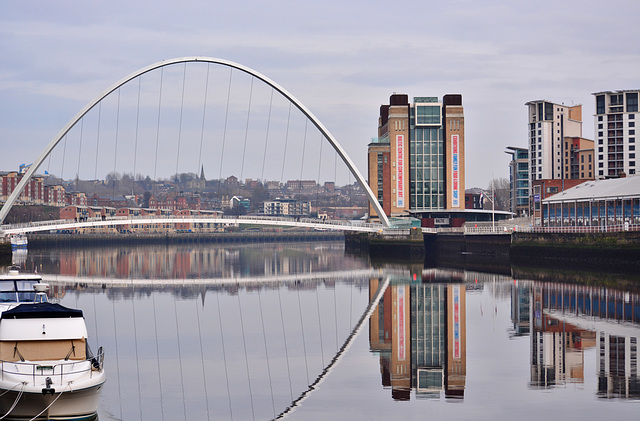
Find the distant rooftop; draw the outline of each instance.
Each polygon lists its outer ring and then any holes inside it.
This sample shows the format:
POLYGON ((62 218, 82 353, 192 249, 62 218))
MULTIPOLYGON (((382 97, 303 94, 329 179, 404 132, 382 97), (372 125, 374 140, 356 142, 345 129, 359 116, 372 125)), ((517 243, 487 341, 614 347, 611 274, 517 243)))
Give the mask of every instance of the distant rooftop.
POLYGON ((640 198, 640 175, 635 175, 621 178, 587 181, 543 200, 546 203, 555 203, 581 201, 586 201, 602 199, 604 200, 611 199, 640 198))

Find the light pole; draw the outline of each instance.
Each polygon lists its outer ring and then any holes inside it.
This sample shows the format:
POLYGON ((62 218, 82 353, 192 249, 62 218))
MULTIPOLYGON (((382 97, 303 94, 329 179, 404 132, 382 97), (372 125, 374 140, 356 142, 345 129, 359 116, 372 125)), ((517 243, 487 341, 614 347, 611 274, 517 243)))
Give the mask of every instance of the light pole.
MULTIPOLYGON (((492 205, 492 232, 495 232, 495 203, 494 186, 494 182, 492 177, 492 185, 491 183, 492 189, 491 194, 491 198, 487 197, 487 199, 491 201, 492 205)), ((485 197, 484 190, 482 190, 483 194, 483 198, 485 197)))

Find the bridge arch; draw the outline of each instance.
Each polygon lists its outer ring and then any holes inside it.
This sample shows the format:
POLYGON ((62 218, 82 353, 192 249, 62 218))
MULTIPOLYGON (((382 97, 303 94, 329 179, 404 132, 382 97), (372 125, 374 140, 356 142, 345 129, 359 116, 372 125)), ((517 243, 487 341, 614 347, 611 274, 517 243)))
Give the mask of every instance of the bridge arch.
POLYGON ((280 85, 258 72, 243 65, 222 59, 206 57, 193 56, 166 60, 150 65, 132 73, 120 80, 104 91, 75 115, 58 133, 36 159, 31 166, 0 211, 0 224, 1 224, 35 172, 58 144, 77 122, 99 103, 111 93, 131 80, 151 71, 167 66, 181 63, 202 62, 221 65, 242 71, 260 80, 273 88, 288 100, 309 119, 328 141, 354 176, 361 187, 365 192, 370 203, 375 210, 384 226, 389 227, 389 221, 380 204, 365 180, 345 151, 333 136, 317 118, 298 100, 280 85))

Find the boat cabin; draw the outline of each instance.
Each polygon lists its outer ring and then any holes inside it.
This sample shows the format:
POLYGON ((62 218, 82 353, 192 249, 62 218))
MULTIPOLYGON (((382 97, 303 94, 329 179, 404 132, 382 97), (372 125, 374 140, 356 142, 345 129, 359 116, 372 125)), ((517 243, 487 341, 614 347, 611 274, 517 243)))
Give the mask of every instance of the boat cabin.
POLYGON ((87 331, 82 311, 68 308, 56 303, 21 304, 0 314, 0 360, 12 362, 37 361, 81 360, 87 359, 86 341, 87 331))

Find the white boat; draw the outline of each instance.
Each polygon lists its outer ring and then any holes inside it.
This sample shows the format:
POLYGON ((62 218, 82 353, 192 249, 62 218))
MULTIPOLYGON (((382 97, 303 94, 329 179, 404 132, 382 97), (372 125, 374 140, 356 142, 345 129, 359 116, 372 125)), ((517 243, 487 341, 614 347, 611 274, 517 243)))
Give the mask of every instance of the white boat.
POLYGON ((41 282, 40 275, 25 275, 13 270, 8 275, 0 276, 0 362, 0 419, 7 420, 82 420, 95 419, 101 390, 106 379, 103 367, 103 356, 101 347, 94 357, 87 343, 87 330, 81 310, 72 309, 47 301, 46 292, 48 285, 41 282))
POLYGON ((26 235, 22 234, 17 234, 15 235, 11 235, 10 239, 12 248, 13 250, 18 249, 26 249, 28 245, 28 240, 26 235))

